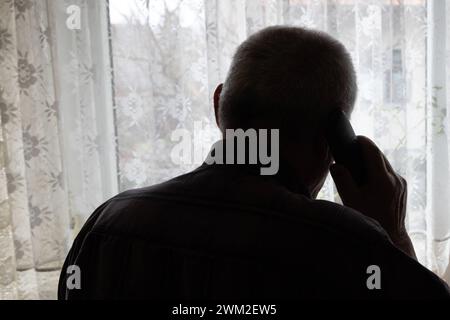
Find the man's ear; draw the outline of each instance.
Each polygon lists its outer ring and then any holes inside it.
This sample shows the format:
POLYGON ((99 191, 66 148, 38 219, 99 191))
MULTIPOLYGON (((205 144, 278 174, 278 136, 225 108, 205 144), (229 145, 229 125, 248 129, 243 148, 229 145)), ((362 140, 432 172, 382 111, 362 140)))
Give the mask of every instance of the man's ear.
POLYGON ((219 121, 219 105, 221 90, 222 92, 223 83, 220 83, 215 90, 213 98, 214 108, 216 123, 219 128, 220 128, 219 121))

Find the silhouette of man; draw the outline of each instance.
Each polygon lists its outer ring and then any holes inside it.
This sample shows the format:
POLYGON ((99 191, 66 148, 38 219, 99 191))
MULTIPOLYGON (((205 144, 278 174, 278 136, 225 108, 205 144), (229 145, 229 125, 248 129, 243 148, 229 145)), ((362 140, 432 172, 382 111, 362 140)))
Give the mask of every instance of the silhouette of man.
MULTIPOLYGON (((66 259, 59 282, 58 299, 133 298, 169 299, 310 298, 449 298, 449 292, 446 284, 416 261, 414 250, 405 228, 407 182, 394 172, 387 159, 370 139, 359 136, 367 178, 362 186, 357 185, 347 169, 342 165, 334 164, 324 135, 327 117, 333 108, 340 107, 348 116, 352 112, 357 91, 355 73, 348 53, 340 43, 326 34, 295 27, 276 26, 264 29, 250 37, 237 48, 225 83, 217 87, 214 96, 214 106, 217 124, 226 138, 226 129, 279 129, 279 146, 269 145, 270 150, 279 152, 279 170, 273 175, 261 175, 261 164, 205 163, 196 170, 158 185, 123 192, 104 203, 92 214, 78 235, 66 259), (330 170, 344 205, 315 199, 330 170), (79 280, 74 279, 74 264, 79 270, 79 280)), ((246 159, 250 158, 249 141, 245 150, 246 159)))

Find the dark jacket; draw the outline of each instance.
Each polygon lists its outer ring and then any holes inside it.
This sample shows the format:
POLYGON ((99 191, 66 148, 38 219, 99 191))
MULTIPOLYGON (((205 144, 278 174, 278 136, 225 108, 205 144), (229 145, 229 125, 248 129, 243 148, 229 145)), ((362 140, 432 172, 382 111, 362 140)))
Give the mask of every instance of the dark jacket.
POLYGON ((396 248, 378 223, 349 208, 327 201, 313 200, 301 184, 281 179, 277 176, 261 176, 254 169, 240 165, 204 165, 194 171, 158 185, 124 192, 107 201, 92 214, 78 235, 66 259, 60 278, 58 294, 59 299, 134 298, 173 299, 272 298, 277 299, 322 298, 449 298, 448 288, 437 276, 396 248), (81 289, 66 289, 67 267, 75 264, 81 269, 81 289), (368 266, 379 266, 381 289, 368 289, 367 282, 373 271, 368 266))

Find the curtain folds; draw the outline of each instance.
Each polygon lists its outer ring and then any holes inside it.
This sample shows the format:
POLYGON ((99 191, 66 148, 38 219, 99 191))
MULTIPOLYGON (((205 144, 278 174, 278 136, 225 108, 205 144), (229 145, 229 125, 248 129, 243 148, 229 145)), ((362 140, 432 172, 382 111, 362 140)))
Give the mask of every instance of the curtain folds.
POLYGON ((427 256, 426 265, 450 283, 450 267, 449 263, 450 247, 450 166, 449 158, 450 152, 450 138, 449 114, 450 102, 450 30, 450 5, 444 1, 428 1, 428 29, 427 47, 428 51, 427 68, 427 96, 428 100, 427 107, 427 201, 426 215, 427 227, 424 231, 427 236, 427 256))
POLYGON ((14 1, 0 1, 0 61, 1 85, 0 101, 1 111, 1 149, 2 169, 0 177, 0 211, 0 298, 39 299, 54 298, 59 271, 77 227, 83 222, 94 208, 106 198, 117 192, 116 164, 112 112, 112 103, 106 6, 104 2, 92 1, 34 1, 30 0, 14 1), (69 15, 66 10, 69 5, 76 5, 80 10, 81 29, 69 29, 66 22, 69 15))
MULTIPOLYGON (((197 166, 218 136, 211 103, 214 88, 224 80, 235 48, 251 34, 267 26, 279 24, 302 26, 326 31, 344 43, 351 55, 357 72, 359 91, 357 103, 352 119, 356 131, 373 139, 385 153, 394 167, 408 182, 407 227, 415 246, 420 262, 450 282, 450 205, 449 124, 448 109, 450 105, 450 3, 437 0, 162 0, 3 0, 0 4, 0 298, 55 298, 57 274, 73 237, 94 208, 119 191, 156 183, 182 173, 197 166), (191 152, 186 156, 173 152, 180 141, 174 132, 181 132, 192 138, 191 152), (69 23, 79 8, 80 27, 69 23)), ((319 197, 339 202, 333 182, 329 178, 319 197)))

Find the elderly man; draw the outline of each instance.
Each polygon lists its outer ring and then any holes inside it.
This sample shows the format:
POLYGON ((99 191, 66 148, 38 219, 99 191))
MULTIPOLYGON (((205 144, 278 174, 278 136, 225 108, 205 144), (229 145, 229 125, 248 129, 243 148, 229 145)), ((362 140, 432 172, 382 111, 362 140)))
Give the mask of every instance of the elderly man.
POLYGON ((257 139, 271 143, 264 147, 277 157, 277 165, 271 174, 262 174, 263 160, 250 163, 252 142, 249 138, 243 148, 233 146, 213 149, 212 158, 196 170, 158 185, 124 192, 111 199, 99 207, 86 223, 73 244, 62 271, 59 286, 59 299, 122 298, 181 299, 304 298, 449 298, 448 287, 435 275, 417 262, 412 244, 405 229, 406 181, 394 172, 387 160, 373 142, 364 137, 357 137, 364 163, 365 179, 364 184, 357 184, 345 166, 334 164, 325 134, 328 115, 337 107, 348 115, 352 112, 357 91, 355 74, 349 54, 340 43, 326 34, 294 27, 269 27, 251 36, 237 48, 226 82, 215 90, 214 105, 217 123, 227 141, 227 130, 268 130, 271 136, 279 139, 257 139), (315 199, 330 170, 344 205, 315 199), (224 161, 218 157, 241 157, 247 161, 224 161))

